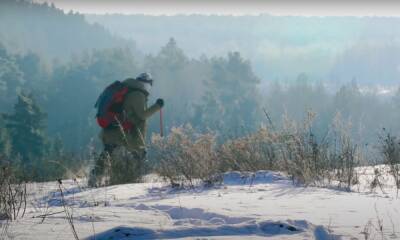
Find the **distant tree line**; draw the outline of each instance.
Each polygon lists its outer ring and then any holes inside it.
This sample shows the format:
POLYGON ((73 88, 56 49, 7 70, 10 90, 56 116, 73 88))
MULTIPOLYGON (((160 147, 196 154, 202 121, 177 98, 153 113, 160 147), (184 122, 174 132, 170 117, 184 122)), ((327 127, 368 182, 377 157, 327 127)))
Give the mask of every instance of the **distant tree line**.
POLYGON ((98 48, 98 49, 129 46, 131 49, 135 49, 135 42, 116 37, 110 33, 98 24, 88 24, 83 14, 71 11, 67 13, 60 9, 56 8, 54 4, 44 3, 38 3, 32 0, 2 0, 0 3, 0 39, 10 52, 17 53, 22 53, 30 51, 40 55, 41 59, 48 65, 52 65, 54 61, 62 62, 67 61, 72 55, 78 55, 86 49, 98 48))
POLYGON ((143 52, 152 52, 164 45, 168 38, 172 36, 179 40, 179 44, 188 56, 195 57, 205 54, 212 56, 220 56, 234 50, 240 52, 246 58, 251 58, 253 68, 261 79, 271 81, 294 81, 300 72, 306 72, 310 81, 317 81, 321 79, 329 80, 330 84, 339 87, 355 77, 360 84, 379 84, 386 85, 397 84, 400 74, 398 66, 400 59, 400 18, 372 16, 371 17, 343 16, 310 17, 306 16, 276 16, 268 14, 263 14, 255 16, 198 15, 152 16, 140 14, 131 15, 119 14, 92 15, 84 15, 88 22, 98 23, 117 34, 136 41, 143 52))

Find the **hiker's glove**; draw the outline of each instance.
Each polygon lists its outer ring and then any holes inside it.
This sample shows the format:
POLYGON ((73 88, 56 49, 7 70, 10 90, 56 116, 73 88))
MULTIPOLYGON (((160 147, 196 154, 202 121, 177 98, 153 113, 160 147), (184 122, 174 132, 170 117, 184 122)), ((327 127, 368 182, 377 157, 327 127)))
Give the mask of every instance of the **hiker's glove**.
POLYGON ((164 100, 159 98, 159 99, 156 100, 156 104, 157 104, 162 108, 164 105, 164 100))

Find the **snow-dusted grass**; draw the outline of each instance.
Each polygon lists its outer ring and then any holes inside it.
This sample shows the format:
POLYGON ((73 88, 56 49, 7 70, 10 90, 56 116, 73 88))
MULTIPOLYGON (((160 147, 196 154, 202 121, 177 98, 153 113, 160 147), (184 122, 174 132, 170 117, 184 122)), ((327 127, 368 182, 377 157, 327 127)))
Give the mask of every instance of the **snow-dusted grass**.
MULTIPOLYGON (((382 179, 384 192, 378 187, 371 192, 369 186, 375 177, 373 167, 358 168, 361 182, 348 192, 325 188, 294 186, 288 177, 278 172, 259 171, 255 174, 234 172, 226 173, 223 177, 223 184, 210 188, 199 187, 183 189, 173 189, 166 183, 154 178, 148 178, 146 183, 119 185, 95 189, 82 188, 83 182, 68 180, 62 182, 65 203, 72 216, 74 226, 80 239, 255 239, 400 239, 400 199, 396 198, 396 190, 387 174, 383 173, 382 179)), ((6 238, 15 239, 73 239, 71 228, 67 221, 58 182, 30 185, 29 205, 25 217, 10 224, 6 238)), ((386 166, 376 166, 384 170, 386 166)))

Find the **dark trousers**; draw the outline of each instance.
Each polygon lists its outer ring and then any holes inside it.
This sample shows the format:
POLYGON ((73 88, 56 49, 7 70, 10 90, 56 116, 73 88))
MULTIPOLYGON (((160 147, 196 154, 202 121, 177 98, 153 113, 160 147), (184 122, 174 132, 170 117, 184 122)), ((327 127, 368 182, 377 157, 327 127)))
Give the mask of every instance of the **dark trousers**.
POLYGON ((89 186, 99 186, 103 184, 110 185, 137 182, 145 172, 145 166, 146 151, 140 152, 140 153, 136 151, 127 153, 120 156, 114 156, 111 158, 112 153, 116 149, 117 145, 112 145, 106 144, 103 151, 97 159, 88 182, 89 186), (103 183, 102 182, 105 175, 109 176, 109 180, 107 182, 103 183), (105 172, 109 170, 108 174, 105 172))
POLYGON ((97 187, 101 185, 102 185, 102 180, 105 173, 106 167, 106 163, 110 164, 112 152, 114 151, 117 146, 109 144, 105 144, 102 152, 99 156, 95 161, 95 164, 91 172, 89 177, 88 184, 91 187, 97 187))

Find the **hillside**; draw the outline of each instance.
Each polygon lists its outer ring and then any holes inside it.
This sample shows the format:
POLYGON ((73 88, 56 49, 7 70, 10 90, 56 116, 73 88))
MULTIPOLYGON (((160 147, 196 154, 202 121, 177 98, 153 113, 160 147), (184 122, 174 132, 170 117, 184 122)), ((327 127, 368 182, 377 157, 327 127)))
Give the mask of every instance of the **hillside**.
POLYGON ((80 55, 85 50, 98 49, 128 46, 134 50, 134 42, 125 40, 114 36, 103 27, 98 24, 89 24, 81 14, 72 12, 66 13, 52 5, 44 4, 36 4, 26 0, 21 1, 11 0, 2 0, 0 3, 0 42, 10 51, 17 53, 25 53, 29 51, 40 55, 50 61, 54 58, 61 60, 69 59, 73 55, 80 55))

